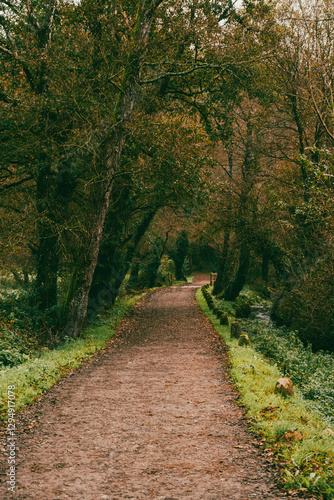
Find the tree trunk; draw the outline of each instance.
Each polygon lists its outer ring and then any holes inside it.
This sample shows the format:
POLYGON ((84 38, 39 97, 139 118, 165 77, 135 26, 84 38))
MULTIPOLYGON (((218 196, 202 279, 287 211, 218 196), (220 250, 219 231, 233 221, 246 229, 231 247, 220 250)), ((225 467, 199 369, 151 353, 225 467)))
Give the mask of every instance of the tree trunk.
POLYGON ((185 275, 184 277, 183 268, 184 260, 180 260, 174 259, 175 269, 175 277, 176 281, 185 281, 186 279, 185 275))
POLYGON ((50 233, 47 229, 44 234, 40 230, 39 240, 40 238, 39 245, 37 252, 37 273, 35 285, 36 295, 36 302, 40 310, 43 311, 57 305, 57 282, 59 261, 58 250, 58 238, 50 233))
POLYGON ((183 266, 186 258, 189 252, 189 242, 187 234, 185 231, 182 231, 176 241, 176 248, 174 252, 173 258, 175 266, 175 276, 177 281, 185 281, 186 278, 183 272, 183 266))
POLYGON ((111 185, 107 189, 104 185, 103 195, 97 200, 95 199, 94 213, 92 215, 90 222, 90 229, 91 231, 89 239, 83 247, 81 255, 73 274, 66 302, 63 311, 66 323, 65 322, 64 335, 72 337, 77 337, 83 326, 86 317, 89 293, 98 258, 99 249, 106 215, 109 204, 111 185))
POLYGON ((269 271, 270 257, 268 253, 266 252, 264 252, 262 256, 262 261, 261 272, 262 278, 265 283, 268 282, 269 271))
POLYGON ((246 282, 250 265, 250 252, 247 246, 243 245, 241 248, 239 260, 239 264, 237 272, 235 277, 228 287, 224 295, 224 300, 232 301, 236 299, 241 291, 246 282))
POLYGON ((108 210, 114 175, 118 172, 121 157, 127 134, 127 127, 132 117, 138 94, 141 65, 149 39, 155 6, 152 1, 151 7, 144 11, 139 7, 136 22, 133 28, 130 50, 121 83, 121 89, 114 110, 113 122, 110 128, 110 132, 101 148, 101 170, 100 183, 96 183, 96 193, 97 199, 93 198, 91 203, 94 207, 94 215, 91 219, 88 230, 89 236, 88 245, 84 245, 82 256, 72 280, 69 296, 64 310, 66 321, 64 334, 75 338, 80 332, 86 318, 89 294, 98 257, 106 215, 108 210))
POLYGON ((131 269, 130 275, 127 284, 128 289, 136 289, 136 288, 138 285, 138 281, 140 264, 140 260, 136 258, 135 258, 132 264, 131 269))
POLYGON ((43 311, 57 305, 57 282, 59 261, 58 244, 58 236, 56 231, 55 214, 55 200, 52 200, 51 194, 51 175, 48 158, 41 158, 44 165, 40 170, 38 174, 36 186, 36 206, 38 214, 38 223, 37 227, 38 233, 38 246, 36 254, 36 262, 37 272, 35 284, 35 295, 34 300, 40 310, 43 311))
POLYGON ((104 244, 99 254, 98 263, 95 269, 92 286, 89 294, 88 311, 93 315, 99 304, 104 303, 107 305, 113 305, 117 297, 119 290, 130 267, 134 254, 141 239, 144 235, 153 219, 157 209, 154 209, 144 216, 137 229, 127 250, 121 245, 112 248, 112 245, 104 244))
POLYGON ((226 265, 229 252, 229 246, 230 232, 227 230, 224 235, 223 249, 220 257, 217 278, 215 282, 213 291, 213 295, 218 295, 223 292, 224 287, 227 279, 227 267, 226 265))

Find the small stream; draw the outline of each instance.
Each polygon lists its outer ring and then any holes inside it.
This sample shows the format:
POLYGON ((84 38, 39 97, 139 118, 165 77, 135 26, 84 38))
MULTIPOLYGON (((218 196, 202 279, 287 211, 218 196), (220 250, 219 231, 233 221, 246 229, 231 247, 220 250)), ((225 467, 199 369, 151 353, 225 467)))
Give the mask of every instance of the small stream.
POLYGON ((249 319, 254 320, 259 320, 264 322, 267 324, 272 323, 270 316, 270 306, 256 305, 252 306, 252 310, 249 319))

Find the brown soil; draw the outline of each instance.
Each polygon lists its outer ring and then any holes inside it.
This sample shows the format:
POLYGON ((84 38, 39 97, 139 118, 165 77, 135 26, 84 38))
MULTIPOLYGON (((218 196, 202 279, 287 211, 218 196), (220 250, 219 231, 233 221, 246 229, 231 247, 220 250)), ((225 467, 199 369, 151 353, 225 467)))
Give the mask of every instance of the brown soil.
MULTIPOLYGON (((235 402, 236 394, 228 379, 224 348, 207 320, 203 317, 195 303, 194 287, 180 287, 161 289, 149 294, 132 309, 122 324, 117 336, 103 353, 92 360, 81 369, 58 384, 34 406, 19 418, 17 436, 18 449, 17 492, 12 496, 8 494, 4 474, 0 487, 0 498, 49 500, 148 499, 180 500, 239 499, 287 499, 286 494, 279 490, 276 483, 277 471, 266 457, 254 436, 247 432, 248 422, 242 409, 235 402)), ((201 284, 202 276, 198 276, 197 285, 201 284)))

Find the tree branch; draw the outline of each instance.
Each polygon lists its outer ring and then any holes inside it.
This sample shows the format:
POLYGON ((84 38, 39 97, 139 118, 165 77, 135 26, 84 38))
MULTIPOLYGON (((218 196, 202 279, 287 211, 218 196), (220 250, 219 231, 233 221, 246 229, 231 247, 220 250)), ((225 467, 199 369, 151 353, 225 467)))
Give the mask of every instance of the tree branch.
POLYGON ((314 95, 312 85, 310 88, 310 91, 312 99, 316 112, 321 123, 329 137, 333 140, 334 140, 334 134, 331 132, 330 131, 320 111, 314 95))
POLYGON ((147 84, 154 83, 163 79, 167 77, 178 76, 184 76, 192 73, 197 70, 202 69, 212 68, 213 69, 219 69, 222 67, 219 65, 214 65, 204 64, 202 65, 198 65, 194 66, 188 70, 181 72, 169 72, 162 74, 155 78, 150 80, 143 80, 138 83, 143 84, 147 84))
POLYGON ((27 8, 28 18, 32 25, 36 30, 39 30, 40 28, 39 22, 33 12, 31 4, 31 0, 27 0, 27 8))
POLYGON ((15 58, 14 54, 7 48, 1 45, 0 46, 0 51, 1 51, 15 58))
POLYGON ((191 68, 187 70, 179 72, 167 72, 160 75, 150 80, 142 80, 138 83, 143 84, 147 84, 154 83, 163 79, 167 77, 178 76, 184 76, 192 73, 200 69, 221 69, 229 67, 237 66, 241 66, 245 64, 250 64, 266 59, 271 58, 275 56, 275 54, 271 52, 268 53, 250 60, 233 61, 227 62, 223 64, 207 64, 207 63, 195 65, 191 68))
POLYGON ((34 179, 34 177, 32 176, 30 176, 25 178, 18 181, 14 182, 10 184, 6 184, 1 187, 1 191, 2 190, 13 188, 18 186, 24 184, 24 183, 34 179))
POLYGON ((46 49, 49 49, 51 42, 52 33, 52 29, 54 21, 57 3, 58 3, 58 0, 52 0, 51 3, 51 12, 49 20, 47 34, 48 34, 48 38, 46 46, 46 49))

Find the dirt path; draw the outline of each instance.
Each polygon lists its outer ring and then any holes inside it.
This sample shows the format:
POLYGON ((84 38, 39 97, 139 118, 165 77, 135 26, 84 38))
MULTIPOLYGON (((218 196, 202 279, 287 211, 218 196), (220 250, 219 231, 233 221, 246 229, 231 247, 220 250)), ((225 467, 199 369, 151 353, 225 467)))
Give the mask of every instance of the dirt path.
POLYGON ((153 292, 137 304, 123 323, 120 333, 103 355, 96 358, 79 371, 54 387, 30 413, 24 415, 18 430, 18 490, 13 497, 6 496, 7 483, 1 482, 0 498, 47 500, 152 499, 176 500, 245 499, 282 499, 287 497, 275 487, 274 468, 266 460, 253 437, 247 433, 247 421, 242 411, 234 402, 235 394, 227 379, 224 350, 206 319, 202 316, 195 303, 194 287, 172 287, 153 292), (36 421, 36 426, 28 430, 29 423, 36 421))

